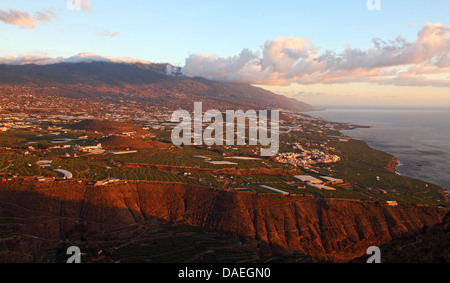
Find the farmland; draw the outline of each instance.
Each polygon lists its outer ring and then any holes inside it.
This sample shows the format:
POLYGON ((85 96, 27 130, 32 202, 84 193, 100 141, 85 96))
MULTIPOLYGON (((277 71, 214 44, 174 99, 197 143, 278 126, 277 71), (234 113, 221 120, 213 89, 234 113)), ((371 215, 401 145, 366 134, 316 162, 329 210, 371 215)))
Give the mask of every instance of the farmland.
MULTIPOLYGON (((393 156, 370 148, 365 142, 351 139, 344 143, 333 137, 341 135, 337 130, 323 129, 323 124, 310 123, 302 126, 300 130, 282 134, 280 151, 284 153, 294 152, 301 153, 300 149, 339 155, 339 162, 328 164, 316 164, 307 168, 279 162, 272 158, 263 158, 259 156, 259 148, 254 146, 186 146, 176 147, 171 145, 169 131, 156 130, 149 133, 139 130, 140 136, 133 137, 113 136, 87 130, 74 130, 72 125, 58 124, 57 126, 49 124, 0 133, 0 144, 5 147, 0 148, 0 175, 24 178, 34 178, 39 177, 61 179, 61 175, 53 170, 60 169, 70 172, 75 180, 90 181, 94 182, 106 180, 139 181, 197 184, 219 190, 240 189, 249 189, 258 194, 271 195, 277 193, 260 186, 268 186, 285 192, 290 195, 301 195, 319 198, 337 198, 379 202, 394 201, 405 204, 446 205, 446 201, 439 187, 419 180, 401 176, 387 169, 387 165, 392 161, 393 156), (344 180, 343 184, 334 184, 324 181, 325 185, 330 186, 335 190, 322 190, 293 177, 305 174, 321 179, 321 175, 332 176, 344 180), (123 151, 119 154, 99 148, 99 153, 84 149, 91 147, 96 148, 100 140, 109 141, 117 141, 114 147, 123 151), (141 147, 143 140, 149 144, 153 142, 160 144, 155 148, 141 147), (40 160, 51 160, 51 164, 45 167, 35 164, 40 160), (134 145, 139 145, 139 150, 132 150, 134 145)), ((95 128, 114 130, 96 121, 88 124, 95 128)), ((130 129, 138 129, 134 126, 129 126, 130 129)))

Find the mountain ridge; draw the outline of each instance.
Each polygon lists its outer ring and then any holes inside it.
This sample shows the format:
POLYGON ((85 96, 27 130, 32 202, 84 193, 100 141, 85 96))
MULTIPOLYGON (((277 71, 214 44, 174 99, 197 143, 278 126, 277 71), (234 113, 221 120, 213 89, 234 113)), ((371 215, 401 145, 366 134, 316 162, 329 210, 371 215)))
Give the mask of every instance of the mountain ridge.
MULTIPOLYGON (((273 93, 267 90, 247 84, 213 81, 198 77, 192 78, 181 75, 181 69, 165 64, 159 64, 95 62, 88 63, 60 63, 45 65, 0 65, 0 84, 7 85, 22 85, 40 88, 45 87, 58 87, 63 90, 60 94, 64 95, 66 90, 77 96, 77 88, 81 86, 89 87, 92 91, 89 96, 93 98, 99 89, 125 89, 130 90, 140 96, 150 96, 163 103, 170 103, 170 99, 163 96, 167 95, 176 94, 185 101, 203 101, 208 102, 212 105, 222 106, 228 108, 233 105, 246 109, 263 108, 282 109, 301 112, 315 110, 312 106, 297 100, 273 93)), ((80 88, 78 95, 86 94, 80 88)))

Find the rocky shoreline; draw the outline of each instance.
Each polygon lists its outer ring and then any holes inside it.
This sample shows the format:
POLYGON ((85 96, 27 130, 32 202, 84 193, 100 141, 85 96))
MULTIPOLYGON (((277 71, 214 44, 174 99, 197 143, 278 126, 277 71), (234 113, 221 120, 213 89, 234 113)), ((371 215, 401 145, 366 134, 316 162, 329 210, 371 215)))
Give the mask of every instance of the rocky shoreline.
POLYGON ((397 158, 395 157, 394 156, 386 167, 387 170, 393 173, 397 173, 397 166, 400 164, 397 158))

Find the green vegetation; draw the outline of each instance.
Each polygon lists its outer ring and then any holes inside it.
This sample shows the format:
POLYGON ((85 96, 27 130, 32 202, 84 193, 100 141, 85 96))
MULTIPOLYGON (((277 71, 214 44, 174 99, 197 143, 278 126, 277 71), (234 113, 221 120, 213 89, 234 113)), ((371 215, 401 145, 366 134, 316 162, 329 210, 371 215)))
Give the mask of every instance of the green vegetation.
POLYGON ((342 160, 332 167, 335 175, 350 182, 374 189, 381 189, 387 191, 390 200, 401 199, 401 203, 428 204, 444 204, 444 196, 440 193, 441 187, 408 177, 401 176, 393 172, 389 172, 386 168, 389 163, 393 158, 392 155, 370 148, 365 142, 357 140, 351 140, 348 142, 331 142, 330 144, 340 151, 342 160))
POLYGON ((203 149, 199 149, 192 147, 185 147, 181 148, 173 148, 169 151, 165 150, 149 150, 139 151, 138 153, 122 155, 109 155, 106 157, 116 161, 127 163, 162 165, 180 167, 196 167, 210 169, 235 168, 244 169, 259 168, 263 167, 280 168, 287 167, 283 164, 279 164, 268 160, 242 160, 227 158, 229 157, 212 150, 203 149), (237 165, 226 165, 212 164, 206 161, 227 161, 237 163, 237 165))
MULTIPOLYGON (((268 158, 257 160, 243 160, 230 158, 230 154, 238 156, 253 156, 257 147, 173 147, 169 149, 154 149, 140 150, 136 153, 120 155, 107 154, 97 155, 75 152, 72 148, 46 150, 49 146, 59 145, 51 142, 56 140, 69 139, 64 144, 95 145, 96 139, 76 140, 81 134, 93 136, 89 133, 68 132, 57 136, 30 130, 16 130, 0 134, 0 144, 13 146, 13 150, 4 150, 0 152, 0 174, 6 174, 24 176, 36 176, 55 177, 59 175, 52 169, 63 169, 72 173, 75 179, 94 180, 98 181, 113 178, 124 180, 154 181, 201 184, 221 189, 230 188, 250 188, 261 194, 275 194, 259 185, 267 185, 284 191, 293 195, 310 195, 323 198, 337 198, 376 201, 383 203, 387 201, 395 201, 406 204, 448 205, 440 192, 441 187, 411 178, 400 176, 387 170, 387 165, 394 159, 391 155, 371 148, 363 141, 351 139, 347 142, 340 142, 333 138, 327 137, 341 135, 336 131, 326 130, 321 133, 314 131, 294 132, 282 135, 281 151, 290 152, 294 150, 290 144, 299 143, 305 148, 311 149, 315 148, 320 149, 325 145, 342 158, 340 162, 320 168, 321 172, 345 180, 348 184, 340 186, 329 185, 337 191, 321 190, 307 185, 292 177, 277 175, 252 175, 246 176, 236 175, 221 179, 211 173, 195 171, 197 169, 227 169, 280 168, 290 170, 296 168, 290 165, 278 163, 268 158), (42 168, 36 165, 37 160, 53 160, 51 166, 42 168), (229 161, 237 164, 218 165, 212 164, 207 161, 229 161), (24 155, 30 145, 37 149, 32 154, 24 155), (183 176, 186 167, 191 168, 190 175, 183 176), (175 173, 158 166, 170 166, 175 173), (65 157, 75 153, 79 157, 65 157)), ((164 140, 164 131, 156 131, 156 139, 164 140)), ((319 177, 316 173, 307 172, 303 174, 319 177)))
POLYGON ((211 174, 199 172, 192 172, 190 176, 194 178, 198 178, 199 180, 199 181, 203 179, 210 183, 213 187, 220 188, 224 188, 225 186, 225 181, 220 181, 218 180, 211 174))

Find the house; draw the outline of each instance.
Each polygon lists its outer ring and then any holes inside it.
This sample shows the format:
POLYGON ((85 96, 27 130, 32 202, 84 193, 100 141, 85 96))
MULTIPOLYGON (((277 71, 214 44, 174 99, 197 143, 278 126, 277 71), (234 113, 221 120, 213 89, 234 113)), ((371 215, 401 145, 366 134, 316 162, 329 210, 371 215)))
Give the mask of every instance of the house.
POLYGON ((127 150, 129 151, 125 151, 109 152, 109 153, 114 155, 118 155, 131 154, 137 153, 139 151, 133 150, 127 150))
POLYGON ((322 176, 321 178, 333 184, 342 184, 344 181, 342 179, 338 179, 333 177, 327 176, 322 176))
POLYGON ((309 183, 307 184, 313 187, 317 188, 321 190, 332 191, 336 191, 336 189, 331 187, 320 184, 309 183))
POLYGON ((52 162, 52 160, 39 160, 41 161, 37 161, 36 164, 36 165, 41 166, 45 166, 43 167, 47 166, 51 166, 50 165, 52 162))
POLYGON ((107 184, 107 183, 104 182, 106 181, 96 181, 98 182, 94 182, 93 185, 96 186, 103 186, 107 184))
POLYGON ((287 192, 276 189, 275 188, 264 185, 259 185, 260 187, 273 191, 277 193, 279 193, 286 196, 290 194, 287 192))
POLYGON ((37 176, 36 179, 36 181, 41 182, 45 181, 45 178, 42 176, 37 176))
POLYGON ((398 206, 398 205, 397 201, 387 201, 387 204, 390 206, 398 206))
POLYGON ((95 146, 80 146, 78 145, 73 147, 76 149, 76 150, 84 152, 92 152, 98 150, 96 151, 101 150, 102 150, 102 143, 101 145, 100 143, 95 146))
POLYGON ((111 183, 119 182, 121 180, 117 178, 111 178, 106 180, 100 181, 98 181, 93 185, 98 186, 103 186, 107 185, 111 183))
POLYGON ((298 175, 293 177, 303 182, 306 182, 314 184, 321 184, 324 182, 314 177, 306 175, 298 175))
POLYGON ((90 151, 91 154, 97 155, 105 153, 105 150, 100 148, 101 149, 95 149, 90 151))

